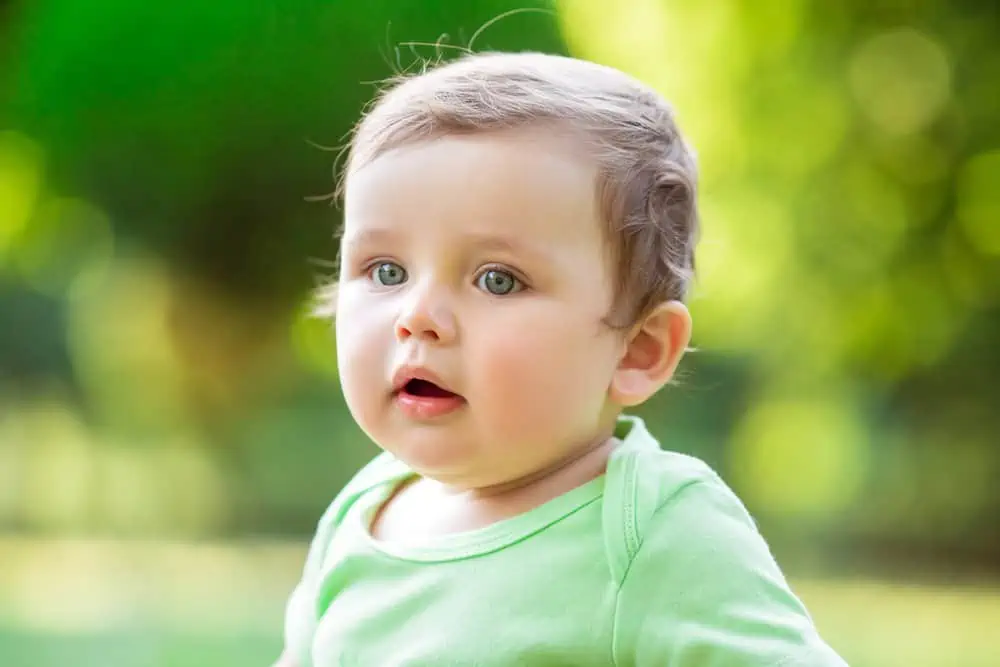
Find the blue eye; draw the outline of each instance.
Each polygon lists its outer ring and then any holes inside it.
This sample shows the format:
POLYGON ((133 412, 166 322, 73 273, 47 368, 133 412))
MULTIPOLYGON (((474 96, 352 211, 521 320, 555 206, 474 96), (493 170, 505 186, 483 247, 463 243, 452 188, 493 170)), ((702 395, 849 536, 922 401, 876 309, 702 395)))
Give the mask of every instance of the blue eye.
POLYGON ((519 280, 509 272, 497 269, 491 269, 481 273, 476 282, 478 287, 491 294, 499 296, 503 296, 520 290, 523 286, 519 280))
POLYGON ((404 268, 397 264, 392 262, 384 262, 376 265, 369 269, 369 275, 372 281, 381 286, 395 286, 403 283, 406 279, 407 274, 404 268))

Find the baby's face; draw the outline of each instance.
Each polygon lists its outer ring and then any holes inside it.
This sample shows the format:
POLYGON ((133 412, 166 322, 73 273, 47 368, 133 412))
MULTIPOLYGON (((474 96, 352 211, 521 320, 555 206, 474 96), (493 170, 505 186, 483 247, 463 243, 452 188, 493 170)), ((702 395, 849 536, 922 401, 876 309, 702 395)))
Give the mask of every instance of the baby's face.
POLYGON ((373 440, 425 476, 460 487, 474 488, 507 482, 542 469, 592 441, 609 422, 608 388, 624 347, 623 336, 601 324, 613 299, 609 265, 595 194, 595 166, 568 141, 534 131, 435 139, 390 152, 351 174, 347 182, 344 235, 336 323, 341 382, 352 415, 373 440))

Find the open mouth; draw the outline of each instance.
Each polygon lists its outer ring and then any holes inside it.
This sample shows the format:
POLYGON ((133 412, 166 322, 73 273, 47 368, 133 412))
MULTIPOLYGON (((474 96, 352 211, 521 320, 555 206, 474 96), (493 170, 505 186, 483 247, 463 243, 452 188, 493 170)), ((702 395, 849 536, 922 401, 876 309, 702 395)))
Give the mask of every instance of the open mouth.
POLYGON ((429 422, 453 413, 461 409, 465 404, 465 398, 429 380, 418 378, 412 378, 403 383, 394 396, 395 404, 404 416, 418 422, 429 422))
POLYGON ((439 386, 429 381, 421 379, 411 379, 401 388, 400 393, 423 398, 448 398, 457 397, 458 395, 439 386))

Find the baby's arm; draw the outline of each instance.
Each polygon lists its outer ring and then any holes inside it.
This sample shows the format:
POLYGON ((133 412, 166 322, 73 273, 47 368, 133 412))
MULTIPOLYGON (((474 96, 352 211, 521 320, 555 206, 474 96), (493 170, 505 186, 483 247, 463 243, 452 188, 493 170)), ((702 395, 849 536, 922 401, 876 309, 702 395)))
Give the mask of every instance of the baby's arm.
POLYGON ((616 665, 638 667, 668 664, 674 667, 720 667, 727 665, 753 667, 846 667, 846 663, 820 638, 807 611, 789 587, 765 543, 740 501, 720 482, 706 478, 683 487, 653 514, 641 544, 621 585, 615 624, 614 652, 616 665))

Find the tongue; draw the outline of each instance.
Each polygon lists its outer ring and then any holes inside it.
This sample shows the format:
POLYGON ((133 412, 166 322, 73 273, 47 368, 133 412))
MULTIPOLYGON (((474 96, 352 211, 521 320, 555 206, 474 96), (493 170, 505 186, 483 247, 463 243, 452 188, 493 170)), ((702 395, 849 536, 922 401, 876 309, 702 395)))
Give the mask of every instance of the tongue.
POLYGON ((424 380, 411 380, 406 387, 406 391, 411 394, 423 397, 430 397, 445 398, 454 396, 455 394, 432 383, 424 380))

